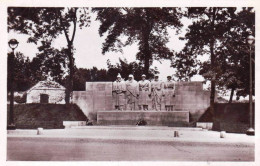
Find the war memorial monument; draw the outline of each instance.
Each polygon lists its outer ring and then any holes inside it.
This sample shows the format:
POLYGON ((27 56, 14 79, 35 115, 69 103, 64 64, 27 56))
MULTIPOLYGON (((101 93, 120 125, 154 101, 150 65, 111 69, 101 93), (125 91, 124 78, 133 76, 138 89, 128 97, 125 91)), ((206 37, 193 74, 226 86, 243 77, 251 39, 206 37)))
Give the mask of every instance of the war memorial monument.
POLYGON ((203 90, 203 82, 176 82, 172 80, 171 76, 167 76, 167 82, 160 81, 159 76, 155 75, 153 81, 146 80, 145 75, 142 75, 142 79, 138 82, 134 80, 133 75, 129 75, 128 81, 124 81, 119 73, 115 82, 86 82, 86 87, 85 91, 74 91, 73 94, 72 102, 77 104, 81 108, 85 115, 91 118, 91 115, 96 115, 97 125, 135 125, 144 120, 147 125, 168 126, 182 126, 184 127, 189 125, 189 123, 196 122, 206 110, 210 104, 209 98, 210 92, 203 90))

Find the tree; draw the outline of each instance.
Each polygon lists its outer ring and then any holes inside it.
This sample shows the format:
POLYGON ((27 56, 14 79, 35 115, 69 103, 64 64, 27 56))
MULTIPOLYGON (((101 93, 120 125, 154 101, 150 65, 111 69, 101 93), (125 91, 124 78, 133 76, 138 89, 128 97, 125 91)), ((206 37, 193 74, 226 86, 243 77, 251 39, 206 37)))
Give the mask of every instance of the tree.
MULTIPOLYGON (((222 46, 223 36, 226 32, 230 30, 230 25, 228 24, 232 18, 235 14, 236 8, 201 7, 202 8, 188 8, 187 18, 193 19, 192 24, 188 26, 188 31, 185 35, 184 39, 188 41, 183 49, 184 55, 188 55, 189 59, 197 59, 198 56, 209 56, 209 61, 202 63, 197 63, 201 69, 199 73, 203 75, 207 79, 211 81, 210 107, 210 111, 213 116, 214 114, 214 105, 216 89, 216 81, 221 74, 221 68, 219 65, 220 62, 218 57, 222 54, 222 49, 221 51, 222 46)), ((194 65, 195 61, 190 64, 194 65)), ((178 55, 183 55, 182 53, 178 55)))
MULTIPOLYGON (((134 79, 138 81, 141 80, 141 75, 143 74, 144 68, 143 64, 142 63, 132 62, 128 63, 126 59, 122 60, 123 59, 119 59, 119 63, 116 63, 114 66, 108 59, 107 64, 108 70, 104 69, 98 69, 94 67, 90 69, 82 68, 78 68, 80 69, 75 68, 74 81, 74 85, 73 90, 77 91, 81 91, 85 90, 85 84, 86 82, 107 81, 115 81, 118 74, 119 73, 120 73, 123 79, 127 79, 130 73, 134 75, 134 79)), ((152 69, 150 67, 149 72, 149 74, 152 75, 157 74, 159 73, 156 68, 152 69)))
POLYGON ((97 13, 97 18, 101 23, 99 30, 100 37, 106 33, 108 34, 102 47, 102 53, 104 54, 110 51, 118 51, 122 52, 122 47, 129 45, 131 45, 136 42, 138 45, 138 51, 136 55, 137 59, 141 61, 144 65, 144 73, 149 76, 149 68, 152 64, 153 60, 168 59, 172 56, 171 51, 167 48, 166 44, 168 41, 168 28, 174 28, 178 31, 183 26, 179 19, 183 16, 179 8, 94 8, 93 11, 97 13), (125 36, 127 38, 124 42, 125 36))
POLYGON ((182 52, 176 53, 173 57, 171 61, 171 67, 176 68, 177 70, 175 74, 179 81, 181 80, 183 81, 190 80, 193 75, 197 74, 197 72, 198 72, 196 68, 198 63, 198 60, 193 58, 188 53, 187 55, 184 51, 180 51, 182 52))
MULTIPOLYGON (((189 61, 188 66, 185 70, 191 76, 196 73, 196 66, 199 70, 199 74, 203 75, 205 79, 211 81, 210 109, 212 114, 214 114, 214 103, 216 88, 223 89, 231 89, 231 97, 234 93, 234 90, 242 87, 246 88, 250 87, 243 85, 245 82, 248 84, 245 78, 249 78, 248 61, 248 47, 245 49, 245 42, 250 30, 254 31, 254 14, 251 9, 244 9, 240 11, 235 8, 222 8, 212 7, 210 8, 188 8, 187 17, 193 19, 193 23, 189 27, 184 39, 188 41, 187 42, 181 53, 175 54, 175 58, 183 58, 187 61, 189 61), (198 59, 198 56, 209 56, 209 60, 202 62, 192 60, 194 59, 198 59)), ((180 63, 178 61, 175 65, 178 70, 180 63)))
POLYGON ((11 70, 13 70, 14 78, 14 91, 26 91, 38 82, 41 81, 46 80, 49 75, 57 82, 64 85, 64 75, 66 74, 64 70, 63 69, 65 64, 64 55, 63 53, 58 51, 54 49, 50 49, 50 50, 49 54, 47 50, 38 54, 31 60, 27 57, 25 57, 22 53, 18 52, 15 55, 13 65, 10 64, 10 57, 11 53, 9 53, 8 58, 8 80, 7 84, 8 88, 8 92, 10 89, 10 74, 11 70), (60 55, 52 54, 56 53, 60 55))
POLYGON ((7 87, 8 93, 10 90, 10 75, 12 69, 13 71, 13 79, 14 77, 13 85, 14 91, 24 91, 29 89, 34 83, 32 79, 31 78, 30 62, 29 58, 26 58, 22 53, 18 52, 15 55, 12 65, 11 66, 10 57, 11 53, 8 54, 8 63, 7 61, 8 66, 7 73, 8 73, 7 80, 7 87))
POLYGON ((107 70, 105 69, 98 69, 95 67, 94 67, 90 69, 83 68, 75 69, 74 80, 75 84, 74 85, 73 90, 77 91, 81 91, 85 90, 85 84, 86 82, 107 81, 112 81, 111 78, 109 78, 107 74, 107 70))
POLYGON ((53 80, 63 85, 65 85, 65 80, 66 72, 68 69, 68 60, 66 54, 66 49, 62 48, 64 49, 59 50, 52 47, 50 42, 41 41, 41 46, 38 47, 39 53, 36 54, 36 57, 34 57, 31 63, 31 66, 34 70, 33 75, 34 73, 34 78, 39 81, 41 81, 47 79, 50 75, 53 79, 53 80))
MULTIPOLYGON (((245 96, 249 94, 249 51, 249 47, 247 43, 246 39, 250 32, 254 33, 255 17, 252 8, 245 8, 241 11, 237 11, 231 18, 227 25, 229 26, 229 31, 227 31, 223 34, 223 38, 219 44, 219 54, 216 59, 218 65, 217 69, 218 76, 216 82, 218 89, 225 90, 227 89, 231 91, 230 94, 230 98, 229 103, 231 103, 235 90, 237 90, 237 99, 241 96, 245 96)), ((208 68, 204 66, 204 71, 201 71, 201 73, 207 73, 208 68)), ((254 77, 254 71, 253 73, 253 79, 254 77)))
POLYGON ((14 30, 26 34, 30 35, 27 42, 32 42, 37 44, 37 41, 46 41, 50 42, 57 38, 61 35, 65 35, 67 43, 67 47, 64 49, 69 62, 68 67, 69 65, 69 78, 68 83, 66 87, 66 95, 65 99, 66 103, 69 103, 73 85, 74 63, 74 58, 73 53, 74 49, 73 44, 75 37, 77 27, 81 27, 80 28, 89 26, 90 20, 88 13, 87 8, 38 8, 8 7, 8 30, 14 30), (71 38, 69 33, 71 32, 71 38))
MULTIPOLYGON (((126 59, 122 60, 123 59, 119 59, 119 63, 115 64, 117 65, 112 65, 110 61, 108 59, 107 63, 108 67, 107 75, 110 80, 108 81, 112 81, 116 80, 117 74, 120 73, 123 79, 128 79, 129 74, 133 74, 134 75, 134 79, 138 81, 142 79, 141 78, 142 74, 146 74, 144 72, 144 68, 145 68, 143 64, 142 63, 132 62, 128 63, 126 59)), ((159 74, 159 73, 156 67, 154 69, 150 68, 148 74, 148 76, 153 76, 151 75, 159 74)))
MULTIPOLYGON (((222 85, 230 89, 231 89, 230 102, 232 102, 232 98, 235 90, 237 91, 236 95, 238 100, 240 96, 245 96, 249 94, 249 75, 250 77, 249 68, 249 46, 246 40, 251 31, 253 36, 255 33, 255 14, 253 8, 242 8, 242 10, 238 11, 231 21, 232 24, 230 24, 231 28, 228 32, 224 34, 225 39, 223 42, 224 46, 222 50, 226 58, 223 62, 222 68, 225 68, 224 74, 222 76, 224 84, 222 85)), ((254 81, 255 71, 253 70, 252 76, 253 76, 253 95, 254 93, 254 81)), ((254 45, 252 51, 252 57, 254 60, 254 45)), ((253 63, 253 68, 254 70, 254 63, 253 63)), ((220 83, 222 83, 221 80, 220 78, 220 83)))

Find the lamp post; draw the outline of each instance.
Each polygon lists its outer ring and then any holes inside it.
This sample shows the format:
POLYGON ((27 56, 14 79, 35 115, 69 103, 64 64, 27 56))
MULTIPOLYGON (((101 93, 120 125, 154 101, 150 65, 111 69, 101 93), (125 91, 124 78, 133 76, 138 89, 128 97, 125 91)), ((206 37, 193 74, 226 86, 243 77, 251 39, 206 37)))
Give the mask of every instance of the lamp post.
MULTIPOLYGON (((15 130, 16 128, 14 122, 13 110, 14 102, 14 95, 13 82, 14 78, 13 73, 13 69, 12 69, 8 72, 10 72, 10 108, 9 119, 9 123, 7 127, 8 130, 15 130)), ((15 48, 17 48, 19 43, 16 39, 11 39, 8 43, 10 48, 12 49, 12 54, 10 56, 10 60, 9 58, 10 62, 9 64, 10 66, 8 67, 13 67, 14 63, 13 65, 15 55, 14 52, 15 48)))
POLYGON ((250 121, 250 126, 246 133, 248 135, 254 135, 255 133, 254 129, 253 128, 253 112, 252 108, 253 110, 252 105, 252 61, 251 63, 252 59, 251 55, 252 53, 252 45, 255 39, 253 35, 252 37, 251 33, 247 38, 247 41, 249 45, 250 51, 250 56, 249 60, 250 68, 250 83, 249 87, 250 85, 249 94, 249 109, 250 113, 249 111, 250 121))

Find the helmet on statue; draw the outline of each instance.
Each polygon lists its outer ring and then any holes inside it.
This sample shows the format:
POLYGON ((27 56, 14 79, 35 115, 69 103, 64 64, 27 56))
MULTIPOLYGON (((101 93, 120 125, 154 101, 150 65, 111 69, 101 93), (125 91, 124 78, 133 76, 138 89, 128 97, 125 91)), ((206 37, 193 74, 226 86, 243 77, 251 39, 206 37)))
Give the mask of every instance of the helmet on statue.
POLYGON ((120 72, 119 74, 118 72, 117 78, 121 78, 120 72))
POLYGON ((133 78, 134 77, 131 73, 128 77, 129 78, 133 78))
POLYGON ((159 77, 159 74, 155 74, 154 77, 159 77))

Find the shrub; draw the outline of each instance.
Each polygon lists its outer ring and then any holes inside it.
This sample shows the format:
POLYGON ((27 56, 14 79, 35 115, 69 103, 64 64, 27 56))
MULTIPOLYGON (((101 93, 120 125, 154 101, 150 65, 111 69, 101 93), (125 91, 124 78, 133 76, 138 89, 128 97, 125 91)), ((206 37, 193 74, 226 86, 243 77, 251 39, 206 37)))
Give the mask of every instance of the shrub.
POLYGON ((14 96, 14 101, 17 103, 21 104, 22 103, 26 103, 26 98, 27 94, 23 94, 22 96, 14 96))
POLYGON ((147 125, 147 123, 144 119, 140 119, 136 124, 138 126, 143 126, 147 125))

